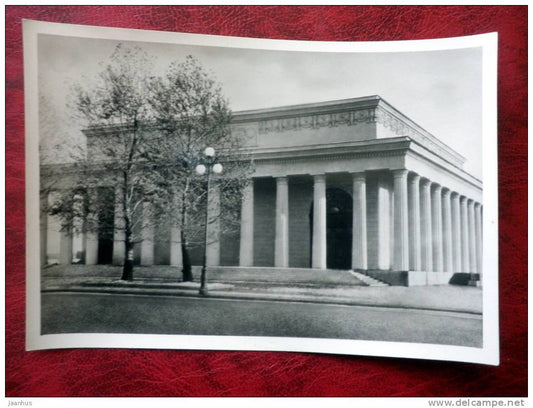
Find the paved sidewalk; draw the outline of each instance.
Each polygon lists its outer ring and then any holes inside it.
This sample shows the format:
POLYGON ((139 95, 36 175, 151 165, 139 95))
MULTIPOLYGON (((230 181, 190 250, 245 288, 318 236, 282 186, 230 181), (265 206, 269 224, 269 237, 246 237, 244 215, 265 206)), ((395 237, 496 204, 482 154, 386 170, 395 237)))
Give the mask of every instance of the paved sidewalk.
MULTIPOLYGON (((303 302, 372 306, 434 310, 478 314, 482 313, 482 289, 474 287, 446 285, 417 287, 402 287, 394 286, 374 287, 359 285, 337 285, 319 286, 311 284, 277 284, 270 282, 233 281, 228 282, 208 281, 209 296, 218 298, 235 299, 275 300, 303 302)), ((141 295, 198 296, 199 282, 179 282, 179 268, 161 267, 136 268, 134 273, 136 277, 132 282, 120 281, 120 267, 99 266, 57 266, 44 269, 42 276, 42 291, 47 292, 61 291, 136 294, 141 295)))

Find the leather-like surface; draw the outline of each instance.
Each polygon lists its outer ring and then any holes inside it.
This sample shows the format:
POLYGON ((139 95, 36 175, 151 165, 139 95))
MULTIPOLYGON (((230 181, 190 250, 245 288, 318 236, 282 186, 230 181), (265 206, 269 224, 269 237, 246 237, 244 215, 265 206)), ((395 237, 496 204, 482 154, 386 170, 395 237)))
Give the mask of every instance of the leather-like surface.
POLYGON ((270 6, 266 7, 138 6, 6 6, 6 396, 17 396, 527 396, 527 229, 527 172, 527 7, 434 6, 428 7, 369 6, 313 7, 270 6), (458 363, 297 353, 99 349, 84 349, 26 352, 24 342, 25 300, 24 123, 22 47, 21 18, 67 23, 254 37, 313 40, 401 40, 459 36, 499 31, 499 82, 498 87, 500 250, 501 365, 497 367, 458 363))

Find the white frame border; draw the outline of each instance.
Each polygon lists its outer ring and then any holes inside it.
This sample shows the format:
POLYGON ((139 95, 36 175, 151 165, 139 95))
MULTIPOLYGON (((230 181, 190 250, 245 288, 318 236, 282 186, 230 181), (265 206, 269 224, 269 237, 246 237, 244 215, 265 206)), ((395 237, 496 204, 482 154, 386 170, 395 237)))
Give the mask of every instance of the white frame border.
POLYGON ((429 40, 373 42, 325 42, 259 39, 88 26, 42 22, 30 20, 23 20, 25 117, 26 177, 26 350, 64 348, 115 348, 283 351, 411 358, 468 362, 499 365, 498 270, 497 95, 497 33, 493 33, 463 37, 429 40), (150 335, 146 334, 64 334, 40 335, 40 290, 39 187, 37 45, 37 34, 46 34, 92 38, 194 45, 293 51, 336 52, 391 52, 428 51, 482 47, 482 130, 484 219, 483 238, 483 348, 477 348, 428 344, 334 339, 237 336, 150 335))

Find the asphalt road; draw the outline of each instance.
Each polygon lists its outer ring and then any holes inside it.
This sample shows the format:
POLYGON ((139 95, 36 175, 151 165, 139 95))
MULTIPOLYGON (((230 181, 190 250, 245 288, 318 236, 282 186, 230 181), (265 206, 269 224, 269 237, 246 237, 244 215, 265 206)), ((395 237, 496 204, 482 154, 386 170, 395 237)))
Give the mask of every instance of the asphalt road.
POLYGON ((166 334, 233 335, 276 336, 355 339, 429 343, 482 347, 482 321, 480 316, 456 313, 373 307, 273 301, 225 300, 221 299, 169 296, 147 296, 115 294, 54 292, 42 294, 42 334, 63 333, 133 333, 166 334))

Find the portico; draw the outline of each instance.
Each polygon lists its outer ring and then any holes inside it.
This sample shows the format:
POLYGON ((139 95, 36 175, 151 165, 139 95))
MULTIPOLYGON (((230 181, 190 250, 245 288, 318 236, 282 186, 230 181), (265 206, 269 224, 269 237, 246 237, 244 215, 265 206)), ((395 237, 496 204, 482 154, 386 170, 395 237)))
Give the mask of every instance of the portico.
MULTIPOLYGON (((378 96, 371 96, 346 100, 233 113, 232 132, 242 138, 244 148, 254 157, 254 173, 242 193, 240 234, 225 238, 215 222, 212 233, 219 238, 210 241, 208 251, 208 266, 292 268, 335 269, 352 269, 393 285, 417 285, 446 284, 456 278, 476 285, 482 273, 482 182, 463 170, 464 158, 378 96)), ((157 262, 154 252, 159 247, 154 238, 156 232, 147 222, 140 248, 140 264, 147 265, 157 262)), ((178 231, 171 229, 169 233, 168 258, 173 266, 182 263, 178 231)), ((98 236, 86 237, 86 263, 98 263, 98 236)), ((123 256, 124 244, 118 228, 113 238, 113 257, 116 263, 123 256)), ((47 255, 56 249, 49 235, 47 255)), ((115 222, 120 223, 120 208, 116 205, 115 222)), ((219 205, 210 212, 221 211, 219 205)), ((47 225, 55 225, 50 218, 47 225)))
MULTIPOLYGON (((262 256, 251 263, 252 247, 254 243, 254 217, 259 217, 258 224, 263 225, 264 213, 252 210, 254 199, 253 193, 269 183, 276 186, 270 190, 275 196, 274 226, 276 231, 273 238, 274 256, 273 267, 306 267, 328 269, 328 252, 333 251, 328 224, 331 203, 327 192, 341 189, 351 197, 351 220, 345 228, 350 231, 350 269, 359 271, 392 284, 419 285, 448 283, 456 274, 475 282, 481 274, 482 240, 481 231, 475 220, 481 225, 482 199, 482 183, 461 169, 465 159, 377 96, 337 102, 240 113, 235 116, 234 129, 247 139, 254 154, 256 169, 251 184, 260 183, 256 188, 248 187, 242 206, 243 221, 241 232, 240 266, 266 266, 262 256), (311 252, 307 265, 301 262, 297 248, 302 249, 301 240, 306 241, 311 252), (305 232, 301 225, 301 213, 310 212, 310 227, 305 232), (299 220, 290 220, 294 213, 299 220)), ((256 249, 256 253, 264 252, 265 242, 263 236, 256 249)))

